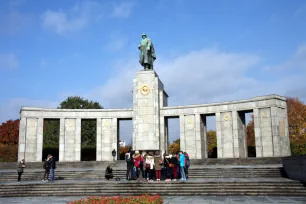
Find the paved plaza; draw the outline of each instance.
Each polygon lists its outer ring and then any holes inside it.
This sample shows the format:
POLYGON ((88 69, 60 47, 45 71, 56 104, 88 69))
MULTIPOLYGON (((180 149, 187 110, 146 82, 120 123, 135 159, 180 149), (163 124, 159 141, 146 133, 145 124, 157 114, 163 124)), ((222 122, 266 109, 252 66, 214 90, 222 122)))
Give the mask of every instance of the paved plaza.
MULTIPOLYGON (((296 197, 264 196, 196 196, 188 197, 190 196, 170 197, 164 197, 164 204, 236 204, 240 203, 255 204, 279 203, 286 204, 306 204, 306 197, 296 197)), ((42 204, 40 203, 49 204, 63 204, 67 202, 82 198, 84 197, 28 197, 22 198, 0 198, 0 204, 14 204, 18 203, 27 204, 42 204)))

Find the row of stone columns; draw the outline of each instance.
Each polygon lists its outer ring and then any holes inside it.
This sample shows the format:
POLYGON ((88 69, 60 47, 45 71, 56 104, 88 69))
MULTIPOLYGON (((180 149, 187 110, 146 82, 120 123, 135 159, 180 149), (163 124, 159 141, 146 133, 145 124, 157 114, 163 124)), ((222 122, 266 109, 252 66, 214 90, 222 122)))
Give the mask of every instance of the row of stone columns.
MULTIPOLYGON (((290 145, 288 129, 287 109, 276 107, 269 107, 265 108, 253 108, 255 133, 256 157, 262 157, 285 156, 290 156, 290 145)), ((247 157, 247 140, 245 132, 244 115, 243 111, 216 112, 216 126, 218 158, 240 158, 247 157)), ((189 153, 191 159, 200 159, 207 158, 206 118, 199 114, 180 115, 180 135, 181 149, 189 153)), ((37 162, 42 161, 43 137, 43 128, 44 118, 26 118, 22 117, 20 121, 19 146, 18 156, 19 160, 25 158, 31 162, 37 162)), ((81 161, 81 118, 60 118, 59 153, 59 161, 81 161)), ((96 157, 96 161, 108 161, 112 160, 111 151, 118 148, 118 118, 97 118, 96 157)), ((160 150, 165 153, 168 148, 167 126, 165 117, 161 117, 160 120, 160 150)))
MULTIPOLYGON (((44 118, 21 118, 20 123, 19 138, 18 160, 25 159, 29 162, 38 162, 42 161, 43 141, 43 128, 44 118)), ((81 118, 61 118, 60 121, 59 150, 59 161, 81 161, 81 118)), ((113 149, 117 149, 117 144, 118 118, 97 118, 96 141, 96 161, 111 161, 112 157, 111 153, 113 149)))
MULTIPOLYGON (((287 110, 283 108, 276 107, 260 108, 253 109, 254 119, 255 135, 256 157, 270 157, 287 156, 291 155, 288 129, 287 110)), ((215 114, 216 118, 217 151, 217 158, 241 158, 248 157, 248 152, 245 120, 243 111, 229 111, 225 112, 218 112, 215 114)), ((188 152, 190 158, 197 159, 207 158, 207 148, 206 125, 205 117, 203 117, 199 114, 192 114, 190 115, 183 115, 179 116, 180 120, 180 145, 182 150, 188 152)))

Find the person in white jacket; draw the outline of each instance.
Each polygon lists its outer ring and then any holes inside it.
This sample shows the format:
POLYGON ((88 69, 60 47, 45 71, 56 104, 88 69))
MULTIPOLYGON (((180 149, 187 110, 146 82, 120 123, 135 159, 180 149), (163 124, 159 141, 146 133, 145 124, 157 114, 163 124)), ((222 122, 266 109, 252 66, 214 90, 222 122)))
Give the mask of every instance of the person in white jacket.
POLYGON ((147 175, 146 179, 149 181, 153 181, 153 175, 154 169, 153 171, 154 167, 154 156, 152 152, 150 152, 146 155, 145 159, 146 157, 145 162, 145 167, 146 177, 147 175))

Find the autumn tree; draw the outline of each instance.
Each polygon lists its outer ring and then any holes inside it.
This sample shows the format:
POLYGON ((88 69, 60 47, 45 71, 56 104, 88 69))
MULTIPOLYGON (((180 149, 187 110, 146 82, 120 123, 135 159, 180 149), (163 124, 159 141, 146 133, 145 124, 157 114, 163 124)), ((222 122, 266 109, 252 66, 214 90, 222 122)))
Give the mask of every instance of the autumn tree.
POLYGON ((0 161, 4 161, 9 162, 17 161, 18 148, 19 132, 19 120, 8 120, 0 125, 0 161))
POLYGON ((247 140, 247 146, 250 147, 254 147, 255 145, 255 139, 254 124, 254 115, 250 116, 252 117, 251 121, 247 124, 246 130, 247 140))
POLYGON ((173 154, 175 154, 179 152, 180 150, 180 139, 176 139, 178 140, 174 140, 173 142, 169 147, 169 152, 173 154))
POLYGON ((0 129, 0 143, 5 144, 11 145, 16 144, 18 144, 19 136, 19 120, 9 120, 1 124, 0 129))
POLYGON ((293 142, 302 142, 300 141, 306 142, 306 105, 302 103, 299 99, 295 98, 292 98, 288 97, 287 100, 288 116, 289 130, 290 140, 293 142))

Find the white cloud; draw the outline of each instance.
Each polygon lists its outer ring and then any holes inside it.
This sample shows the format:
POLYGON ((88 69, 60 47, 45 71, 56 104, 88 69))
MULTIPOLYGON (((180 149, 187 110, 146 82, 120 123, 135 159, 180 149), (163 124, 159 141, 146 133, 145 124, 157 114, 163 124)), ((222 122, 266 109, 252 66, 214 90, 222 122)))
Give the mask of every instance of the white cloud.
POLYGON ((131 14, 132 10, 134 6, 134 3, 132 2, 125 2, 123 3, 122 3, 114 5, 112 14, 111 15, 112 17, 117 18, 128 18, 131 14))
POLYGON ((101 10, 101 5, 98 3, 94 1, 83 1, 85 2, 78 3, 73 7, 67 11, 60 10, 56 11, 54 11, 48 10, 43 13, 42 18, 42 26, 47 29, 54 31, 56 33, 61 35, 81 30, 89 24, 91 20, 93 20, 96 13, 101 10))
POLYGON ((4 100, 0 101, 0 123, 4 122, 11 119, 19 119, 20 115, 20 111, 21 107, 26 106, 32 107, 51 108, 56 108, 59 103, 54 101, 37 100, 33 100, 24 98, 13 98, 15 99, 7 100, 6 101, 4 100))
POLYGON ((13 54, 0 54, 0 70, 1 68, 6 69, 17 68, 19 64, 19 63, 15 55, 13 54))
MULTIPOLYGON (((287 76, 280 77, 275 80, 261 80, 256 76, 249 76, 248 71, 255 69, 261 70, 262 65, 260 56, 240 53, 228 53, 212 49, 206 49, 188 53, 173 59, 168 59, 158 58, 155 65, 155 69, 165 86, 165 89, 169 95, 169 105, 178 105, 199 104, 232 100, 246 99, 261 95, 274 94, 285 95, 285 96, 299 93, 306 88, 303 82, 306 76, 306 72, 302 73, 294 74, 287 76)), ((85 95, 88 98, 100 101, 105 108, 123 108, 132 107, 132 81, 135 76, 136 71, 141 69, 136 59, 125 64, 121 62, 115 66, 113 76, 102 85, 91 90, 85 95)), ((298 64, 295 60, 299 61, 299 57, 294 57, 290 60, 293 63, 298 64)), ((300 47, 294 56, 299 56, 303 48, 300 47)), ((274 74, 274 70, 265 74, 274 74)), ((305 100, 304 96, 300 95, 301 99, 305 100)))

